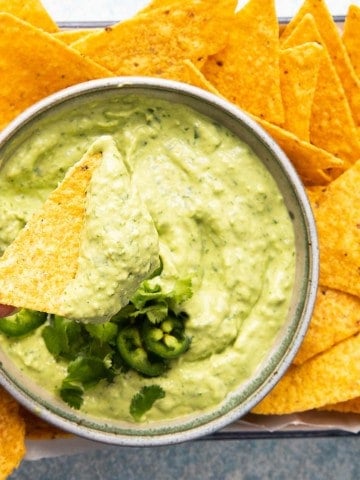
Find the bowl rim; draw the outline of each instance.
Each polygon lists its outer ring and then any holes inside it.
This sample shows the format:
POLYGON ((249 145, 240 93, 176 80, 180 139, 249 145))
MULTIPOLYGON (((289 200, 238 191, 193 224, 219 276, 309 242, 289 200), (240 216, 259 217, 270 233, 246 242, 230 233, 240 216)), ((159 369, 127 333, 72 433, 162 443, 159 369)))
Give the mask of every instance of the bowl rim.
MULTIPOLYGON (((73 421, 48 405, 39 409, 37 399, 22 388, 6 371, 0 361, 0 382, 20 403, 46 421, 74 434, 92 440, 124 446, 150 446, 172 444, 195 439, 211 434, 237 420, 252 409, 278 382, 289 366, 300 346, 308 327, 315 303, 319 272, 319 248, 315 222, 311 207, 303 185, 294 167, 284 152, 269 134, 245 112, 227 100, 203 89, 177 81, 150 77, 111 77, 96 80, 92 80, 68 87, 50 95, 29 107, 0 132, 0 150, 22 129, 32 121, 57 105, 63 105, 75 98, 112 89, 141 88, 165 91, 179 95, 186 95, 208 103, 214 109, 220 110, 230 115, 235 122, 239 122, 254 134, 258 141, 262 142, 275 158, 292 189, 302 215, 304 231, 308 244, 306 259, 307 265, 307 279, 304 285, 306 292, 297 324, 295 334, 289 335, 287 348, 277 363, 276 368, 266 376, 266 379, 245 404, 232 408, 221 415, 187 429, 176 431, 168 431, 163 429, 161 433, 149 428, 139 434, 127 435, 102 431, 92 428, 80 421, 73 421)), ((81 416, 81 412, 77 411, 75 416, 81 416)), ((216 411, 217 406, 212 410, 216 411)))

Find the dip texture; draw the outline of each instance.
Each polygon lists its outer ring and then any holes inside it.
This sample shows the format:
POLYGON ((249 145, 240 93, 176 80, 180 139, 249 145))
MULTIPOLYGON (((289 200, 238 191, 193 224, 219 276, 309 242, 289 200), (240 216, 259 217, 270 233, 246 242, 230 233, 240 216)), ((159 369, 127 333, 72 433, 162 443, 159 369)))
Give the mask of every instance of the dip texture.
MULTIPOLYGON (((171 418, 210 408, 219 403, 240 384, 249 378, 274 343, 278 333, 286 319, 291 298, 295 271, 295 251, 293 226, 278 187, 262 163, 246 145, 225 128, 185 106, 171 104, 166 101, 131 95, 105 102, 95 101, 86 112, 76 107, 65 115, 60 112, 55 120, 44 119, 37 131, 22 144, 0 170, 0 248, 4 248, 62 178, 69 167, 78 161, 94 140, 103 135, 112 135, 129 175, 156 227, 163 267, 159 282, 169 289, 177 278, 191 278, 193 295, 183 306, 189 317, 185 330, 192 339, 190 349, 178 359, 174 360, 166 373, 155 379, 145 379, 133 371, 117 376, 113 384, 102 381, 85 395, 82 411, 99 416, 130 420, 129 403, 143 385, 159 384, 166 393, 145 415, 144 420, 171 418)), ((47 389, 56 390, 66 374, 66 364, 57 361, 47 352, 39 331, 14 342, 1 335, 0 343, 22 370, 33 377, 47 389)), ((118 213, 111 208, 106 214, 110 225, 118 213)), ((133 207, 129 206, 128 216, 131 220, 133 207)))
POLYGON ((92 176, 87 193, 84 227, 81 236, 78 269, 74 278, 67 286, 62 294, 63 316, 84 321, 100 322, 110 318, 127 304, 141 282, 150 276, 159 265, 159 253, 158 236, 150 214, 143 203, 111 136, 102 136, 93 143, 87 153, 102 151, 102 160, 92 176))

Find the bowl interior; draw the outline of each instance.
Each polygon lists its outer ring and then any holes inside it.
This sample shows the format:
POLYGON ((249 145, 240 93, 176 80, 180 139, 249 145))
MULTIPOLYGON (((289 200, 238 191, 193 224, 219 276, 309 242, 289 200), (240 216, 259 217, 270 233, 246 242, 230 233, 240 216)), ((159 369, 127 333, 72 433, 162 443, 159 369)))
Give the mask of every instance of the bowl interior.
POLYGON ((0 349, 0 382, 25 406, 46 420, 76 434, 104 442, 126 445, 153 445, 179 442, 212 433, 244 415, 269 392, 290 364, 304 337, 311 315, 316 294, 318 270, 318 250, 315 226, 310 207, 300 180, 286 156, 270 137, 244 113, 229 103, 211 94, 190 86, 164 80, 145 78, 114 78, 90 82, 66 89, 36 104, 15 120, 0 136, 0 157, 4 163, 20 145, 44 122, 79 105, 86 111, 93 101, 106 101, 115 96, 133 94, 148 96, 186 105, 220 123, 249 145, 273 176, 283 196, 296 233, 296 272, 292 298, 287 320, 278 336, 268 357, 258 368, 253 378, 238 388, 214 409, 174 420, 158 422, 150 426, 116 421, 107 422, 102 419, 85 415, 72 409, 26 377, 0 349))

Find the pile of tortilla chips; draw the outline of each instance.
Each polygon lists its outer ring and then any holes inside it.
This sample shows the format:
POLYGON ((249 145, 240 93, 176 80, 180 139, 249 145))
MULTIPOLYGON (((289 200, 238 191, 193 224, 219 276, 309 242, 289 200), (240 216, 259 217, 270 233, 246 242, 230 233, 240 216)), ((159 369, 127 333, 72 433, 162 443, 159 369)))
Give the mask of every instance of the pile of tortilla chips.
MULTIPOLYGON (((360 7, 351 6, 342 28, 335 24, 324 0, 306 0, 289 24, 279 27, 274 0, 249 0, 245 6, 237 10, 237 0, 155 0, 131 19, 103 28, 61 31, 38 0, 24 2, 0 0, 0 73, 2 80, 0 88, 0 128, 4 127, 24 109, 45 96, 68 86, 91 79, 121 75, 142 75, 169 78, 193 84, 222 96, 244 109, 268 131, 289 156, 305 185, 315 214, 320 242, 320 285, 315 309, 307 335, 291 367, 273 390, 252 412, 260 414, 282 414, 317 409, 360 412, 360 190, 360 23, 360 7)), ((53 438, 63 433, 24 411, 4 390, 0 389, 0 478, 6 478, 21 461, 25 453, 24 440, 26 436, 33 438, 53 438)))

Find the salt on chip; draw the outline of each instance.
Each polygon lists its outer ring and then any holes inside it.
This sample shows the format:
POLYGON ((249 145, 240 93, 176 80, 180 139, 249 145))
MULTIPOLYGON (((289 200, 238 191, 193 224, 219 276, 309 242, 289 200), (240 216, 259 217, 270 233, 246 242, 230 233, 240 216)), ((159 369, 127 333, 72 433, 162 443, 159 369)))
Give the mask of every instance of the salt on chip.
POLYGON ((350 5, 345 20, 343 33, 342 40, 349 56, 350 60, 357 75, 360 79, 360 34, 359 36, 360 28, 360 7, 354 5, 350 5))
POLYGON ((278 415, 304 411, 322 407, 329 404, 345 401, 360 396, 360 333, 341 342, 329 349, 298 366, 292 365, 271 392, 253 409, 253 413, 262 414, 273 414, 278 415))
POLYGON ((57 25, 43 5, 40 0, 0 0, 0 12, 11 14, 29 23, 50 33, 60 31, 57 25))
POLYGON ((311 42, 294 47, 281 50, 280 55, 280 82, 285 118, 283 127, 296 135, 301 139, 306 141, 310 141, 310 121, 312 109, 312 105, 317 82, 319 67, 324 52, 322 47, 317 43, 311 42))
POLYGON ((60 184, 50 195, 38 212, 34 214, 12 243, 8 246, 0 260, 0 303, 8 304, 40 311, 56 312, 58 299, 66 286, 75 276, 78 266, 78 261, 80 242, 80 234, 83 227, 86 205, 86 191, 94 171, 101 161, 102 153, 90 148, 80 161, 69 169, 64 179, 60 184))
POLYGON ((85 81, 99 78, 112 76, 112 73, 94 62, 85 58, 59 40, 55 39, 52 34, 47 33, 9 14, 0 13, 1 40, 0 45, 0 75, 1 79, 0 94, 0 129, 2 128, 26 108, 42 98, 63 88, 85 81))
POLYGON ((80 53, 103 65, 117 75, 138 75, 168 77, 167 72, 175 65, 189 58, 197 67, 201 66, 209 55, 213 54, 223 48, 227 41, 230 22, 236 6, 236 0, 203 1, 194 0, 186 2, 177 2, 168 7, 158 8, 106 28, 101 32, 87 37, 71 45, 80 53))
POLYGON ((284 151, 290 159, 301 178, 306 185, 327 185, 332 179, 331 173, 332 169, 344 170, 346 165, 342 160, 335 157, 328 152, 300 139, 295 135, 284 129, 258 118, 253 117, 274 139, 284 151))
POLYGON ((360 123, 360 81, 355 72, 340 36, 339 31, 327 6, 325 0, 305 0, 302 6, 286 27, 282 34, 281 38, 284 39, 289 36, 305 14, 311 14, 314 18, 322 39, 328 51, 343 87, 350 105, 353 117, 358 126, 360 123))
MULTIPOLYGON (((360 139, 357 127, 352 115, 348 100, 335 68, 328 52, 324 46, 324 55, 319 68, 317 82, 313 100, 310 124, 310 139, 313 144, 351 163, 360 158, 360 139)), ((308 42, 323 43, 314 18, 311 14, 305 14, 282 44, 283 48, 290 48, 308 42)))
POLYGON ((319 207, 314 211, 318 230, 320 249, 320 284, 331 288, 337 289, 360 297, 360 176, 360 159, 328 186, 319 207))
POLYGON ((18 403, 0 386, 0 480, 5 480, 19 465, 25 455, 25 423, 20 413, 18 403))
POLYGON ((252 114, 273 123, 282 124, 284 120, 284 114, 280 86, 280 74, 279 59, 280 55, 279 40, 279 28, 275 8, 274 1, 264 0, 251 0, 236 14, 231 27, 228 44, 224 49, 209 58, 202 69, 205 76, 223 96, 243 109, 252 114))
POLYGON ((341 291, 335 290, 320 286, 318 290, 317 297, 314 310, 308 330, 293 363, 299 365, 303 363, 313 356, 330 348, 334 345, 360 331, 360 298, 354 296, 341 291))

